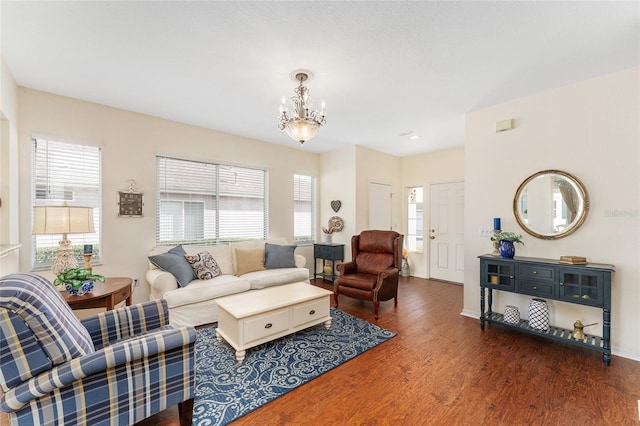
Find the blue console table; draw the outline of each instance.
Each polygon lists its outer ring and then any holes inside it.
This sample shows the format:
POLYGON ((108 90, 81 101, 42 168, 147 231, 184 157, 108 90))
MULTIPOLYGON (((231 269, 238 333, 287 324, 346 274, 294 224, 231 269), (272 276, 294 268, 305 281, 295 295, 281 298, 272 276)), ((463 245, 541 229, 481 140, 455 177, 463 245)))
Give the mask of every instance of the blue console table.
POLYGON ((494 323, 553 339, 602 352, 604 365, 610 365, 611 355, 610 333, 611 327, 611 288, 613 265, 589 263, 585 265, 564 264, 556 260, 524 257, 518 257, 507 259, 490 255, 481 255, 480 260, 480 284, 481 290, 480 305, 481 309, 480 322, 483 331, 486 323, 494 323), (493 290, 504 291, 575 304, 591 306, 603 309, 603 337, 585 334, 585 340, 577 340, 573 338, 573 330, 551 326, 545 331, 531 328, 525 319, 516 324, 504 321, 503 315, 492 311, 493 290))

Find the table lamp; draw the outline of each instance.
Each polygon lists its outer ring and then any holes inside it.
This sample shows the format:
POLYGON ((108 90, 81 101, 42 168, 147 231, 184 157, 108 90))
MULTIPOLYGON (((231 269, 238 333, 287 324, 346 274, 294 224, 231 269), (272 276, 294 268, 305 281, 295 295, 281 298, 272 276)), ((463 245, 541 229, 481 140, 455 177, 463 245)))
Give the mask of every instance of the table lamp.
POLYGON ((77 233, 91 233, 95 232, 93 214, 93 208, 89 207, 65 206, 34 206, 34 218, 32 234, 36 235, 45 234, 62 234, 62 238, 59 243, 59 247, 51 269, 53 273, 57 275, 69 269, 78 267, 78 263, 74 255, 70 242, 67 237, 68 234, 77 233))

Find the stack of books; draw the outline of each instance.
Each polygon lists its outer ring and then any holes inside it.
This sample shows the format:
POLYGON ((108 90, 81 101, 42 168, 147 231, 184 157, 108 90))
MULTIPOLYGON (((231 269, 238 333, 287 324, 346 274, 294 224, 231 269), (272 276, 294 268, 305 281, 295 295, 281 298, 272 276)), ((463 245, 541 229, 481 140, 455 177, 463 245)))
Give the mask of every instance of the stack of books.
POLYGON ((587 261, 585 257, 577 256, 561 256, 559 261, 560 263, 573 264, 587 264, 587 261))

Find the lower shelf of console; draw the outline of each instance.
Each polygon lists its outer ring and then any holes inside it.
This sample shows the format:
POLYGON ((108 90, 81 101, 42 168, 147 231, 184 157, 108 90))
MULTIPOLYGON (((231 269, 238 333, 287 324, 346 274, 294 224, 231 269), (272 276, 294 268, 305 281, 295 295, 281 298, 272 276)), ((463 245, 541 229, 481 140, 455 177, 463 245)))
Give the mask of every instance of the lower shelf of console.
POLYGON ((505 321, 502 314, 491 312, 485 318, 486 322, 499 324, 504 326, 544 337, 598 351, 604 353, 604 340, 599 336, 589 335, 585 334, 585 340, 577 340, 572 337, 573 330, 552 326, 547 330, 540 330, 529 327, 529 321, 522 320, 518 323, 510 323, 505 321))

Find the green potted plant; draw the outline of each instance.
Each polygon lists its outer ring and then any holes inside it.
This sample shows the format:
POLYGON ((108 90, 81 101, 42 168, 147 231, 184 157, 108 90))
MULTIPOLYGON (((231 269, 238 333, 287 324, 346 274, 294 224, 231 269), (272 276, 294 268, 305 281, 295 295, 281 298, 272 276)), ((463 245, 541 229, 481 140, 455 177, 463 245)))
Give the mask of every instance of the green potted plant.
POLYGON ((88 269, 78 267, 80 268, 74 268, 68 269, 58 275, 54 282, 54 286, 64 285, 69 294, 74 294, 81 295, 91 291, 94 285, 94 279, 103 282, 105 281, 104 275, 94 274, 93 271, 88 269))
POLYGON ((514 244, 516 243, 525 244, 522 240, 522 235, 511 232, 506 231, 502 231, 497 233, 491 237, 491 241, 499 244, 499 252, 501 257, 506 258, 513 258, 515 255, 515 248, 514 244))

